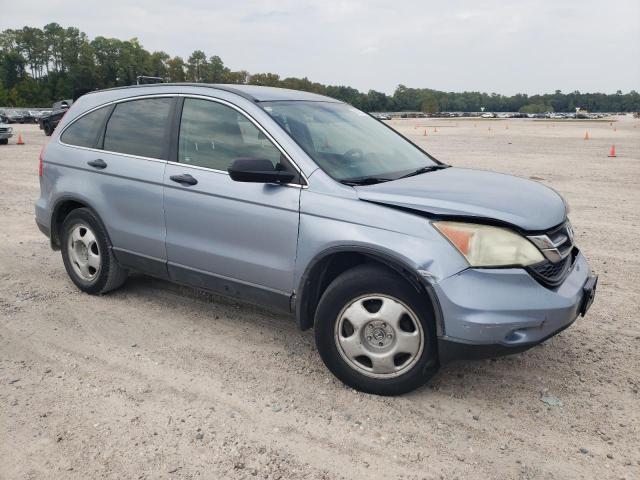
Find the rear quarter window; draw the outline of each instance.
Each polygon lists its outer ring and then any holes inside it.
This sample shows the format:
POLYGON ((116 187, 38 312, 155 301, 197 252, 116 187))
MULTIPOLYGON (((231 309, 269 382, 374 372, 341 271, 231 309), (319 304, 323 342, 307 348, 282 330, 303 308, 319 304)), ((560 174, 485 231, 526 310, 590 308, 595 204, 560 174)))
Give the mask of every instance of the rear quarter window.
POLYGON ((96 147, 103 126, 111 107, 103 107, 83 116, 71 124, 63 133, 61 137, 61 142, 71 145, 92 148, 96 147))
POLYGON ((166 159, 166 150, 170 119, 169 120, 173 98, 166 98, 152 98, 128 101, 117 104, 108 122, 105 133, 103 149, 108 151, 158 159, 166 159))

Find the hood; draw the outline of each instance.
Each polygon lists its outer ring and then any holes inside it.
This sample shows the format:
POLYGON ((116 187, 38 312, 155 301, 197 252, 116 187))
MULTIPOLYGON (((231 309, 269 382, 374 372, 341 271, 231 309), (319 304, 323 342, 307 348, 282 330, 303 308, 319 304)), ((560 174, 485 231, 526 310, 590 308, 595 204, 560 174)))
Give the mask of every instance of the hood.
POLYGON ((542 231, 558 225, 564 221, 566 213, 563 199, 553 190, 539 183, 513 176, 497 173, 477 170, 457 168, 448 168, 406 178, 373 185, 356 187, 358 196, 362 200, 426 212, 438 216, 492 219, 507 223, 528 231, 542 231))

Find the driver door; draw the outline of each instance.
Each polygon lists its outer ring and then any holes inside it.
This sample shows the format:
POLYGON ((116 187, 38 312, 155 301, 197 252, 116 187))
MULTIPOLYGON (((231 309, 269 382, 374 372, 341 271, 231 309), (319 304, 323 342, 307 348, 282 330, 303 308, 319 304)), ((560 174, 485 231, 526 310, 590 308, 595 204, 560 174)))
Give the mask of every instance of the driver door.
POLYGON ((274 164, 285 162, 281 152, 252 121, 230 105, 216 101, 197 98, 185 98, 182 110, 176 162, 168 162, 164 177, 164 205, 166 225, 166 246, 169 275, 173 280, 263 304, 268 304, 288 311, 290 296, 293 290, 293 276, 298 236, 300 186, 234 182, 226 170, 236 158, 267 158, 274 164))

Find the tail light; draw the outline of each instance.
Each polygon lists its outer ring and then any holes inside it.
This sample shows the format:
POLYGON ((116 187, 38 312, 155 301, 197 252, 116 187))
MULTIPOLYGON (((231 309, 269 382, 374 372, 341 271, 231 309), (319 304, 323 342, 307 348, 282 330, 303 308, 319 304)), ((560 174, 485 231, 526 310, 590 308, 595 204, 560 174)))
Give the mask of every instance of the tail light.
POLYGON ((42 177, 43 175, 43 158, 45 147, 46 146, 43 146, 39 155, 39 164, 38 173, 39 177, 42 177))

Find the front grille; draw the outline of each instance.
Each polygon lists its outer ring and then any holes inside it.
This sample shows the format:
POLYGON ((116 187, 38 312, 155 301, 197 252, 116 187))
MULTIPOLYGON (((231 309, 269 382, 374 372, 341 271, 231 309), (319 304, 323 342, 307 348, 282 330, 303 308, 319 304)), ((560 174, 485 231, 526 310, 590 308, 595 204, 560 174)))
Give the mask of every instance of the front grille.
POLYGON ((544 261, 530 267, 529 270, 536 279, 547 286, 556 286, 563 282, 570 271, 578 251, 573 244, 573 231, 570 223, 567 220, 565 223, 540 235, 533 235, 528 237, 540 250, 545 257, 544 261))
POLYGON ((0 132, 5 133, 9 131, 8 127, 0 127, 0 132))
POLYGON ((577 257, 578 249, 573 246, 571 253, 563 259, 557 262, 553 262, 549 260, 545 260, 528 268, 534 278, 547 287, 552 287, 557 286, 563 282, 572 268, 576 257, 577 257))

